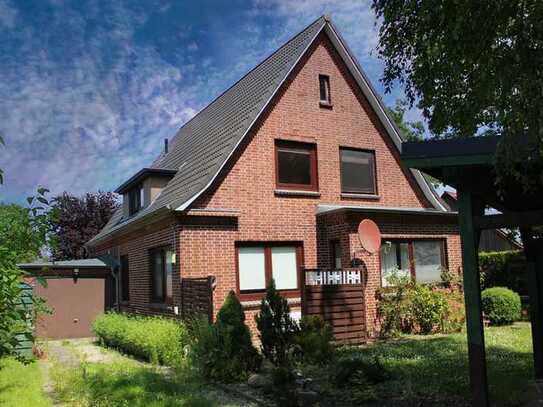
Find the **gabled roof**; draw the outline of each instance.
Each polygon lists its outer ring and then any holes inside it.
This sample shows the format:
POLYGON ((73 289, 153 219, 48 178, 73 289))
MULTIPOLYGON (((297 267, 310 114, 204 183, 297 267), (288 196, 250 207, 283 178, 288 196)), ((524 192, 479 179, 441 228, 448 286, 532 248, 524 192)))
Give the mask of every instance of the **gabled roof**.
MULTIPOLYGON (((153 203, 129 219, 122 219, 122 209, 118 210, 100 233, 88 243, 92 244, 126 225, 155 212, 167 210, 184 211, 205 191, 209 188, 273 97, 320 33, 324 30, 344 61, 399 151, 401 147, 401 139, 399 131, 386 113, 384 106, 367 78, 329 19, 323 16, 315 21, 258 65, 196 115, 180 129, 171 142, 169 152, 158 157, 151 167, 164 169, 177 170, 176 174, 153 203)), ((445 207, 440 203, 432 189, 417 170, 411 172, 428 200, 437 210, 446 211, 445 207)))

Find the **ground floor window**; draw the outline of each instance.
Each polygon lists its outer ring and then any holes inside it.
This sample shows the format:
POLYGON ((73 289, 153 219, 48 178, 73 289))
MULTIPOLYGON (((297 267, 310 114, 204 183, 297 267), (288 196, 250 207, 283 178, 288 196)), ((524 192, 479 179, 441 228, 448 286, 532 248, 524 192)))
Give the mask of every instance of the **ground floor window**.
POLYGON ((152 282, 151 283, 151 293, 152 301, 156 303, 172 303, 173 285, 173 268, 175 261, 175 254, 169 247, 163 247, 150 250, 150 261, 152 282))
POLYGON ((237 252, 238 287, 240 294, 256 294, 264 292, 268 283, 274 278, 277 289, 283 291, 294 291, 299 289, 299 277, 301 249, 301 245, 297 244, 283 243, 239 243, 236 248, 237 252))
POLYGON ((334 269, 341 269, 342 267, 342 256, 341 245, 339 240, 332 240, 330 243, 331 263, 331 267, 334 269))
POLYGON ((446 267, 444 240, 388 240, 383 242, 380 253, 382 285, 384 286, 388 285, 387 279, 392 273, 396 272, 400 275, 411 275, 418 283, 428 283, 441 281, 441 273, 446 267))
POLYGON ((129 302, 129 265, 128 256, 124 255, 120 257, 120 293, 121 301, 125 302, 129 302))

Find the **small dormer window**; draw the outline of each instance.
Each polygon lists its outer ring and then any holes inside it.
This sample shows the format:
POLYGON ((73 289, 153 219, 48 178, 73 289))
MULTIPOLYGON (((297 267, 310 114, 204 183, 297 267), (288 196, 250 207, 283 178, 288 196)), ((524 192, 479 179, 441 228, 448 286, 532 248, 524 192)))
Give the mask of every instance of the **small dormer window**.
POLYGON ((129 191, 128 195, 129 203, 129 216, 131 216, 139 211, 143 207, 144 203, 144 191, 141 185, 136 187, 129 191))
POLYGON ((330 106, 331 104, 330 87, 330 81, 329 76, 325 75, 319 75, 320 100, 320 104, 322 105, 326 105, 330 106))

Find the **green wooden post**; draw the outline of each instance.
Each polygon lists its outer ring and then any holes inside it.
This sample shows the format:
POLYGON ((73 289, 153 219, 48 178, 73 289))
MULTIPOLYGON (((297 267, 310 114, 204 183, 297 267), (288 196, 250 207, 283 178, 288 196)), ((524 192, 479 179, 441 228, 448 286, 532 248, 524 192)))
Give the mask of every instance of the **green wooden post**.
POLYGON ((521 229, 521 233, 525 251, 528 262, 527 266, 528 284, 530 303, 530 310, 534 366, 535 380, 543 380, 543 247, 537 247, 537 243, 534 241, 531 229, 521 229))
POLYGON ((464 292, 466 312, 467 332, 470 376, 470 383, 473 405, 479 407, 489 407, 487 376, 485 346, 484 339, 484 329, 481 310, 481 299, 478 260, 478 233, 473 226, 473 216, 482 213, 482 206, 475 207, 472 191, 459 190, 458 203, 460 232, 461 236, 463 271, 464 292))

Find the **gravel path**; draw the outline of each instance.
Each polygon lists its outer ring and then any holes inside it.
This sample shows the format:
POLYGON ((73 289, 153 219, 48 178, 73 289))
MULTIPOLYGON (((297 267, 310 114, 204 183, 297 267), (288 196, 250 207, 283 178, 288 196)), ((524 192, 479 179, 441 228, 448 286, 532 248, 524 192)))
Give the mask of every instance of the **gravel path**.
MULTIPOLYGON (((45 346, 48 358, 40 361, 44 383, 44 391, 51 399, 54 407, 61 407, 65 405, 55 402, 54 387, 49 372, 52 362, 58 363, 69 368, 76 368, 83 362, 108 364, 125 360, 129 360, 144 367, 157 369, 157 366, 130 358, 110 349, 104 348, 96 344, 92 338, 86 338, 82 339, 78 339, 51 341, 47 342, 45 346)), ((201 388, 197 393, 201 396, 210 400, 216 401, 220 406, 231 407, 257 407, 263 405, 245 397, 233 389, 229 391, 228 386, 218 386, 208 385, 201 388)), ((172 369, 167 367, 161 367, 159 370, 165 375, 169 375, 173 373, 172 369)))

